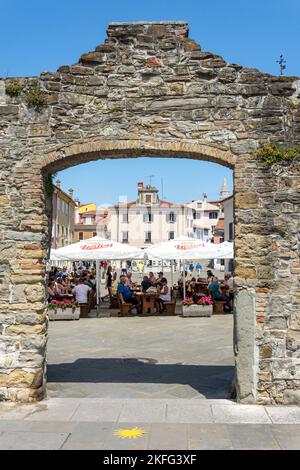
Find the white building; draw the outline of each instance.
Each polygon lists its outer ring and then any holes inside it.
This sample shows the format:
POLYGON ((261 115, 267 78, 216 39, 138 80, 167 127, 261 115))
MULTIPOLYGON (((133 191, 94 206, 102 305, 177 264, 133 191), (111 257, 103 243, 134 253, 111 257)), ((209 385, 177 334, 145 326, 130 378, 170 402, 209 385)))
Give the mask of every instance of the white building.
MULTIPOLYGON (((182 236, 192 236, 193 231, 191 214, 192 210, 184 204, 177 204, 159 199, 158 189, 150 185, 145 185, 140 181, 137 186, 138 192, 136 201, 122 202, 108 207, 109 219, 107 222, 107 230, 113 240, 139 247, 144 248, 152 244, 158 243, 182 236), (187 224, 187 214, 190 214, 189 220, 190 224, 187 224)), ((101 230, 101 223, 99 226, 99 233, 101 230)))
POLYGON ((206 194, 202 199, 195 200, 187 204, 187 207, 192 211, 189 213, 187 213, 187 226, 192 225, 192 236, 197 239, 205 241, 212 241, 216 225, 217 225, 220 214, 220 207, 215 204, 208 202, 206 194))

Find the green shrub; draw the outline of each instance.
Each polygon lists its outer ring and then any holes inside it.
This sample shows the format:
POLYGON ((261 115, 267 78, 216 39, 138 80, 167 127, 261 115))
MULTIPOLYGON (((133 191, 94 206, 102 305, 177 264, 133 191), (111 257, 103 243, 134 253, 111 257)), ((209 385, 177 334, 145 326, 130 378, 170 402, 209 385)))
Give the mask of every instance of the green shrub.
POLYGON ((45 188, 46 194, 51 197, 54 191, 54 181, 57 176, 57 175, 55 172, 54 174, 48 175, 46 176, 45 181, 45 188))
POLYGON ((42 91, 38 82, 36 82, 31 85, 30 86, 26 93, 26 97, 27 103, 29 107, 33 107, 39 110, 44 106, 46 102, 45 93, 43 92, 42 91))
POLYGON ((6 94, 12 97, 18 96, 21 92, 23 88, 21 84, 18 82, 14 82, 12 83, 8 83, 6 86, 5 90, 6 94))
POLYGON ((267 166, 271 166, 276 163, 281 163, 295 160, 300 158, 300 145, 288 146, 272 144, 268 144, 270 145, 265 145, 260 148, 256 153, 257 157, 267 166))

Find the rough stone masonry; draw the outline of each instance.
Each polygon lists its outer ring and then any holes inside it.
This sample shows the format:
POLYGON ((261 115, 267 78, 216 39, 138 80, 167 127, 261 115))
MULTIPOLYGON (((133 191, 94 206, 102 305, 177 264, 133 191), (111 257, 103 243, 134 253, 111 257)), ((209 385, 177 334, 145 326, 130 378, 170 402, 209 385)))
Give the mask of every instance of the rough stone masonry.
POLYGON ((300 399, 300 275, 299 242, 300 188, 299 164, 278 166, 268 169, 259 164, 254 152, 263 142, 299 142, 300 118, 299 96, 300 82, 297 77, 274 76, 227 62, 221 56, 205 51, 188 36, 188 25, 184 22, 163 22, 159 23, 113 23, 109 25, 105 42, 93 51, 83 54, 75 65, 64 65, 55 72, 44 72, 38 77, 0 79, 0 206, 0 395, 1 399, 26 402, 43 399, 46 393, 46 364, 47 318, 45 290, 46 280, 45 264, 49 254, 51 198, 45 189, 45 181, 50 174, 76 164, 98 159, 149 156, 191 158, 219 163, 234 169, 235 206, 236 300, 234 339, 236 363, 235 389, 238 401, 249 403, 293 403, 300 399), (34 83, 46 102, 39 108, 29 104, 28 93, 34 83), (21 92, 12 96, 11 84, 20 86, 21 92))

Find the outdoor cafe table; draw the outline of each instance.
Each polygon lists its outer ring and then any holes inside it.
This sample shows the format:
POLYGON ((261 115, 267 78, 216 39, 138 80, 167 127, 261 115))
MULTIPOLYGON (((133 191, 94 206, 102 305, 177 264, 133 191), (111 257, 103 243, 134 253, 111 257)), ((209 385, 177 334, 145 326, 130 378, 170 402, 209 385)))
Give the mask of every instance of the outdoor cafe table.
POLYGON ((155 301, 158 296, 158 294, 153 292, 154 293, 150 293, 144 292, 146 293, 140 292, 136 292, 136 297, 140 299, 141 303, 142 313, 147 313, 154 314, 155 305, 155 301))

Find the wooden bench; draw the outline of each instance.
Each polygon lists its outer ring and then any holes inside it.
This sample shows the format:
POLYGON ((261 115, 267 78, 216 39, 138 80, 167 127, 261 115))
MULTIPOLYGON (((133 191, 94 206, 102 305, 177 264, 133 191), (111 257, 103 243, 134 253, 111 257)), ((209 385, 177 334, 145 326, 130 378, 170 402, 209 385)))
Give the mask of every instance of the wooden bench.
POLYGON ((128 315, 131 311, 132 308, 134 307, 133 304, 125 302, 121 293, 117 293, 118 305, 120 309, 120 314, 126 316, 124 315, 128 315))
POLYGON ((224 305, 228 302, 221 300, 216 300, 214 297, 213 293, 209 288, 208 291, 209 294, 212 298, 214 303, 213 304, 213 314, 223 314, 224 312, 224 305))
POLYGON ((169 302, 164 302, 164 307, 166 311, 165 314, 168 315, 173 315, 175 314, 176 302, 177 301, 167 301, 169 302))
POLYGON ((87 318, 88 316, 89 310, 89 306, 86 302, 86 304, 80 304, 80 318, 87 318))
POLYGON ((224 305, 228 302, 219 300, 214 300, 213 309, 213 313, 216 314, 223 314, 224 312, 224 305))

